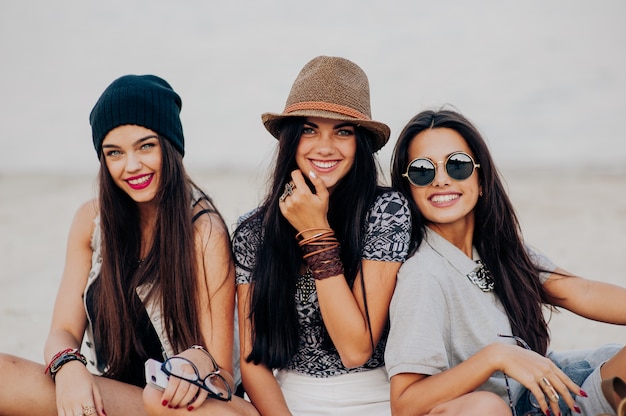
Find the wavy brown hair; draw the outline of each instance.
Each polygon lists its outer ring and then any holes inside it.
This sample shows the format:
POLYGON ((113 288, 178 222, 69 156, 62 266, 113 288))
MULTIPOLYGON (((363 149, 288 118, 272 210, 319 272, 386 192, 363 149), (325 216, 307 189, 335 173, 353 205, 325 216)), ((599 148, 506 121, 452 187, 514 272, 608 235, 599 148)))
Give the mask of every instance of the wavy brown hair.
POLYGON ((178 352, 203 341, 199 325, 199 290, 209 290, 198 286, 194 225, 193 220, 192 201, 202 206, 202 211, 215 213, 223 225, 223 220, 210 198, 198 188, 188 176, 184 168, 181 154, 164 138, 159 136, 162 153, 161 184, 155 198, 157 209, 153 242, 143 242, 150 246, 149 253, 138 268, 142 243, 138 206, 113 180, 102 155, 99 176, 99 204, 102 238, 102 265, 100 277, 95 282, 94 310, 93 325, 95 338, 104 356, 99 358, 107 365, 106 375, 113 377, 121 373, 129 364, 129 351, 135 351, 142 357, 146 352, 141 338, 133 324, 145 308, 136 295, 138 286, 148 283, 153 284, 148 297, 155 299, 162 308, 164 326, 174 350, 178 352))
POLYGON ((539 276, 540 270, 531 262, 524 245, 519 223, 512 204, 505 190, 486 143, 480 133, 467 118, 455 111, 442 109, 437 111, 428 110, 420 113, 411 119, 401 132, 394 149, 391 164, 391 173, 392 185, 406 196, 409 202, 413 219, 412 242, 412 253, 418 248, 424 237, 426 223, 412 197, 410 183, 402 176, 409 162, 408 148, 416 135, 425 130, 439 128, 449 128, 460 134, 467 143, 480 167, 477 171, 484 196, 479 198, 474 210, 476 219, 473 242, 481 258, 492 273, 495 284, 495 292, 503 304, 512 328, 513 334, 524 339, 535 352, 545 355, 549 340, 548 326, 543 314, 543 304, 549 304, 549 300, 543 289, 539 276))

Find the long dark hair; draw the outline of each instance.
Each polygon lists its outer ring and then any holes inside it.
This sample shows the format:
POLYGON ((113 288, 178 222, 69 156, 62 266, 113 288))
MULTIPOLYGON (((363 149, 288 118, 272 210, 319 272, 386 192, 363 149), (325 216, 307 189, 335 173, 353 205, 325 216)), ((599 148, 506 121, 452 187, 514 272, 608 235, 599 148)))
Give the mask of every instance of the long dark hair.
POLYGON ((143 242, 150 245, 149 253, 138 268, 142 243, 138 207, 128 194, 118 187, 113 180, 102 155, 99 176, 99 197, 102 240, 102 266, 100 276, 93 285, 99 295, 93 297, 94 303, 93 325, 96 342, 100 344, 99 352, 105 354, 101 358, 107 366, 107 375, 114 377, 122 373, 129 364, 129 351, 136 351, 141 357, 146 354, 142 339, 133 324, 144 308, 136 293, 138 286, 148 283, 153 284, 148 297, 156 300, 162 309, 164 326, 174 351, 182 351, 191 345, 203 342, 199 324, 199 290, 208 290, 198 287, 195 238, 191 204, 193 200, 202 207, 202 212, 213 212, 224 223, 212 200, 198 188, 188 176, 184 168, 181 154, 164 138, 159 136, 162 153, 161 183, 155 198, 157 209, 153 242, 143 242))
MULTIPOLYGON (((302 255, 295 239, 296 231, 283 216, 278 206, 278 200, 293 170, 298 168, 295 160, 296 150, 303 131, 305 118, 294 118, 285 122, 281 128, 278 150, 269 191, 264 201, 254 215, 238 226, 245 226, 249 222, 261 222, 261 243, 256 254, 256 266, 252 273, 251 318, 253 330, 253 344, 251 353, 246 359, 255 363, 262 363, 271 368, 283 368, 297 351, 299 338, 299 328, 295 300, 296 282, 302 262, 302 255)), ((379 167, 371 150, 370 132, 357 126, 355 130, 357 147, 353 165, 347 174, 337 185, 330 196, 328 218, 331 226, 341 245, 341 259, 344 265, 346 279, 351 288, 360 269, 364 230, 363 223, 368 210, 381 190, 377 184, 379 167)), ((365 288, 363 284, 362 289, 365 298, 365 288)), ((333 344, 327 337, 327 344, 333 344)))
POLYGON ((505 190, 486 143, 478 130, 462 115, 455 111, 442 109, 437 111, 430 110, 421 112, 411 119, 401 132, 392 156, 392 185, 408 198, 413 217, 412 244, 412 253, 418 248, 424 236, 426 223, 412 197, 410 183, 401 175, 406 171, 409 161, 408 149, 415 136, 424 130, 438 128, 449 128, 460 134, 467 143, 480 167, 477 171, 484 195, 479 199, 474 209, 476 219, 473 242, 481 258, 492 273, 495 283, 495 292, 503 304, 512 328, 513 334, 525 340, 534 351, 545 355, 549 340, 548 326, 543 314, 542 305, 549 303, 539 278, 540 271, 532 263, 525 249, 519 223, 511 202, 505 190))

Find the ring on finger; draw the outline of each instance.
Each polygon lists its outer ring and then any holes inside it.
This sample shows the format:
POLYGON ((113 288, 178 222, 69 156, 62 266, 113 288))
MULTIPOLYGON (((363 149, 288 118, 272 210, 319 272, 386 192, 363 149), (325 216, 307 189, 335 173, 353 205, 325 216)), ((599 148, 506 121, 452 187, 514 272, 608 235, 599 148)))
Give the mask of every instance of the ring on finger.
POLYGON ((285 186, 284 191, 280 197, 279 200, 280 202, 284 202, 287 197, 292 195, 294 190, 297 188, 293 182, 288 182, 285 186))
POLYGON ((540 382, 544 384, 547 388, 551 388, 552 386, 550 382, 547 378, 544 377, 540 379, 540 382))
POLYGON ((550 391, 549 397, 551 401, 556 402, 558 402, 560 397, 554 389, 555 388, 551 388, 550 391))
POLYGON ((83 413, 84 416, 88 416, 93 415, 97 413, 96 409, 92 406, 87 405, 83 405, 82 407, 83 413))

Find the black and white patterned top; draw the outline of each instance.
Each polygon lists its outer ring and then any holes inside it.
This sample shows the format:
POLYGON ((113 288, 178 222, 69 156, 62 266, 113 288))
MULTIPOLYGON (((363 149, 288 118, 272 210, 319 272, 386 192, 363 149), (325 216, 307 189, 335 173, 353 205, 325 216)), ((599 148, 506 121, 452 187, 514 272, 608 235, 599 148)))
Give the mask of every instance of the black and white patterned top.
MULTIPOLYGON (((344 367, 336 350, 330 351, 323 346, 323 325, 313 277, 308 273, 298 278, 296 293, 296 304, 300 326, 300 340, 297 354, 291 359, 286 368, 310 376, 322 378, 376 368, 384 365, 384 350, 387 339, 387 330, 385 330, 373 355, 363 367, 349 369, 344 367)), ((368 213, 366 220, 366 231, 362 259, 382 261, 404 262, 407 256, 410 238, 411 220, 408 202, 401 194, 395 191, 387 191, 377 198, 368 213)), ((238 230, 233 237, 233 250, 236 267, 236 284, 249 284, 251 280, 251 273, 255 266, 255 254, 261 239, 260 220, 249 222, 238 230)), ((239 223, 252 215, 253 211, 239 218, 239 223)))

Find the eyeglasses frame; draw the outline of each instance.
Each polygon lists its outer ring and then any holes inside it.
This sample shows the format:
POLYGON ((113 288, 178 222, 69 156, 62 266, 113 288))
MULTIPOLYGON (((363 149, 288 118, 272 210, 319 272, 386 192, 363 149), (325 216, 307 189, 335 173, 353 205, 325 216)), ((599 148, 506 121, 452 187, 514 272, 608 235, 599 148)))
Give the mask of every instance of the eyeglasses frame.
POLYGON ((405 173, 402 174, 403 177, 406 177, 410 184, 416 187, 421 188, 426 187, 432 184, 436 177, 438 165, 443 163, 445 172, 452 180, 459 181, 463 181, 469 179, 477 168, 480 168, 481 165, 476 163, 473 157, 467 153, 462 151, 457 151, 450 154, 446 159, 441 161, 435 162, 431 159, 426 157, 419 157, 412 160, 408 163, 405 173), (411 166, 414 162, 420 160, 425 160, 430 162, 433 166, 435 171, 435 175, 432 180, 428 183, 424 185, 419 185, 414 183, 409 176, 409 170, 411 166), (451 176, 448 172, 446 168, 447 164, 452 157, 460 154, 464 155, 469 158, 473 165, 472 171, 468 177, 464 179, 456 179, 451 176))
POLYGON ((161 366, 161 370, 169 376, 171 376, 187 382, 196 386, 208 392, 209 397, 223 401, 230 401, 232 398, 233 392, 228 382, 220 373, 219 367, 213 357, 210 356, 213 366, 217 369, 215 371, 211 371, 203 378, 200 376, 199 371, 196 365, 185 357, 175 356, 167 359, 161 366), (167 362, 175 359, 184 361, 191 366, 197 379, 195 380, 189 379, 170 372, 167 368, 167 362), (206 384, 206 380, 213 377, 217 377, 221 379, 226 387, 228 393, 227 397, 225 397, 212 391, 206 384))

